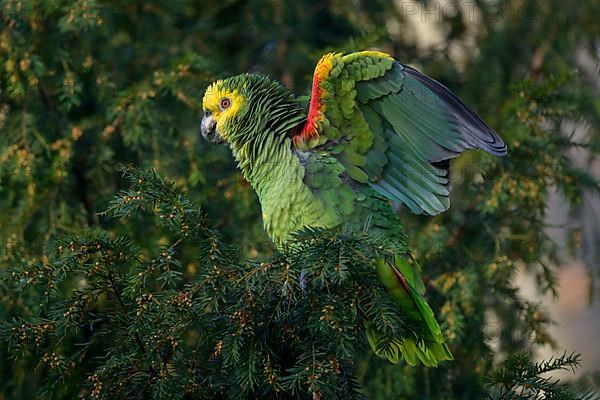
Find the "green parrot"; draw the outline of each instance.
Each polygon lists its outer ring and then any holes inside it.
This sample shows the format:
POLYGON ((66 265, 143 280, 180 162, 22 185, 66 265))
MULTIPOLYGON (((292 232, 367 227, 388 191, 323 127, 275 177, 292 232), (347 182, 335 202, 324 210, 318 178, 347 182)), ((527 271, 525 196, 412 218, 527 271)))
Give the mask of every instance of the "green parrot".
MULTIPOLYGON (((315 68, 310 101, 296 97, 290 90, 266 76, 245 74, 214 82, 207 88, 203 100, 202 136, 211 143, 228 143, 243 175, 256 192, 260 201, 264 226, 273 242, 280 248, 293 238, 293 234, 306 227, 339 227, 350 232, 374 232, 399 243, 405 240, 402 226, 391 205, 401 203, 417 214, 435 215, 449 209, 449 162, 466 149, 480 149, 497 156, 505 156, 507 149, 503 140, 445 86, 382 52, 364 51, 348 54, 330 53, 322 57, 315 68)), ((395 339, 391 345, 381 346, 375 329, 367 325, 367 337, 376 354, 397 364, 401 356, 411 366, 419 361, 428 366, 437 366, 439 362, 453 358, 431 309, 424 298, 424 285, 417 265, 406 261, 405 255, 399 254, 391 259, 373 259, 373 265, 382 283, 418 332, 395 339)))

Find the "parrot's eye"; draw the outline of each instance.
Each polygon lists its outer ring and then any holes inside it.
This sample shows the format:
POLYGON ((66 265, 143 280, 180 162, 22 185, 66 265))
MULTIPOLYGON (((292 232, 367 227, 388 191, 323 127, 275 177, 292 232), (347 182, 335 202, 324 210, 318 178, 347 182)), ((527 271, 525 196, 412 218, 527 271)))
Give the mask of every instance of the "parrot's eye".
POLYGON ((230 107, 231 105, 231 100, 228 98, 222 98, 219 105, 221 110, 224 110, 230 107))

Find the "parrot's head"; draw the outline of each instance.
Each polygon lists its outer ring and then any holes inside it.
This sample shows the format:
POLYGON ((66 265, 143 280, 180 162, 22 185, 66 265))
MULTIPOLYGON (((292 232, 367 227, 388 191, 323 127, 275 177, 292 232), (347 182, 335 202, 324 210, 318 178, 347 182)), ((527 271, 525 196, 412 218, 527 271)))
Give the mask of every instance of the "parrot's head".
POLYGON ((213 82, 206 90, 202 101, 203 113, 200 132, 202 136, 208 141, 214 144, 227 143, 237 147, 268 139, 263 135, 283 135, 284 121, 288 120, 287 127, 289 131, 289 122, 297 120, 296 116, 304 112, 302 107, 287 88, 265 76, 254 74, 244 74, 213 82))
POLYGON ((202 103, 203 109, 203 116, 201 124, 201 135, 208 141, 215 144, 223 143, 229 138, 239 125, 245 114, 248 108, 248 97, 247 89, 239 77, 234 77, 224 80, 217 80, 210 85, 205 92, 202 103))

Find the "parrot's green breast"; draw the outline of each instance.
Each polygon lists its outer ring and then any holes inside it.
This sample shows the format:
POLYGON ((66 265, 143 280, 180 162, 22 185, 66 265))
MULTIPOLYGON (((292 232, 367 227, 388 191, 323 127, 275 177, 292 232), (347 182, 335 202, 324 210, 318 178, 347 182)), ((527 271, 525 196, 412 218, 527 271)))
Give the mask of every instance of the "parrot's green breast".
POLYGON ((263 223, 266 230, 274 242, 279 246, 289 239, 293 233, 306 226, 319 227, 330 227, 341 223, 340 216, 320 195, 314 191, 305 183, 306 171, 300 160, 290 151, 283 157, 284 163, 274 163, 268 162, 259 169, 264 169, 265 179, 259 182, 251 182, 256 189, 261 204, 263 223))
POLYGON ((292 234, 306 227, 333 227, 342 223, 345 217, 354 211, 355 192, 339 176, 343 169, 336 160, 330 157, 298 153, 292 150, 290 139, 286 139, 282 146, 268 158, 256 163, 253 169, 246 177, 256 191, 260 202, 264 227, 273 241, 279 246, 291 238, 292 234))

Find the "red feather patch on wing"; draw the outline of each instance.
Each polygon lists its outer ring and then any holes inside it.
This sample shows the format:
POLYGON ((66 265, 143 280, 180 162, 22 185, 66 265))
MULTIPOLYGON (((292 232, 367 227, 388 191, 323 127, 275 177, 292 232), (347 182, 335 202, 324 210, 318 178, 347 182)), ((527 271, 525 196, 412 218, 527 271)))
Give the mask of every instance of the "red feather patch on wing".
POLYGON ((327 94, 322 87, 323 81, 328 77, 333 65, 333 52, 322 57, 315 68, 313 79, 311 97, 307 120, 300 131, 294 137, 295 144, 299 147, 307 147, 312 142, 318 140, 319 136, 318 131, 320 125, 324 118, 325 107, 324 98, 327 94))

